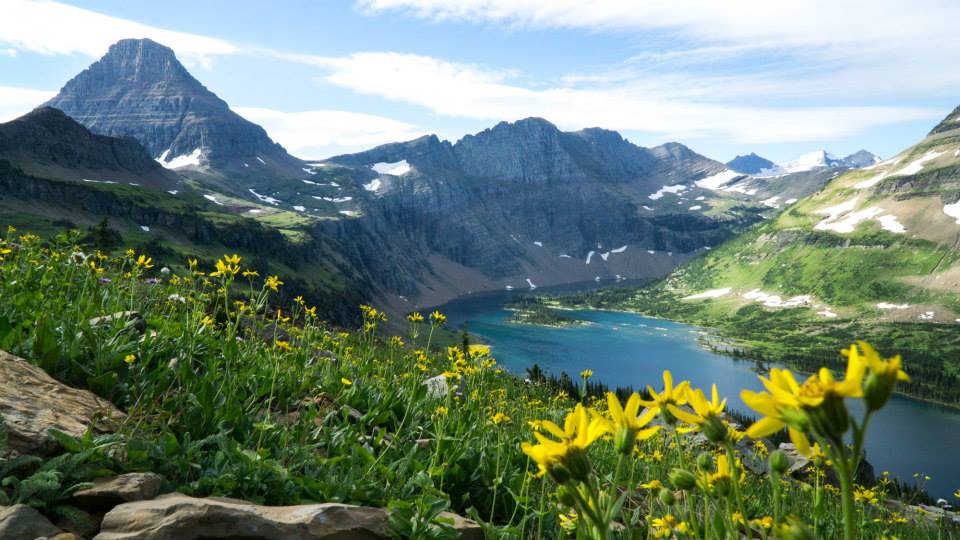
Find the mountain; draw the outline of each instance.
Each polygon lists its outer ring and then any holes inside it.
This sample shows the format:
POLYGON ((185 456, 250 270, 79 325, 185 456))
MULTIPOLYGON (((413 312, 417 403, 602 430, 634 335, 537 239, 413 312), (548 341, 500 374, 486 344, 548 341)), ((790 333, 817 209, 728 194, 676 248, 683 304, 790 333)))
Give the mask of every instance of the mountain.
POLYGON ((819 150, 802 155, 796 159, 785 164, 772 167, 754 174, 761 176, 781 176, 792 173, 803 172, 819 169, 835 168, 859 168, 875 164, 880 161, 878 157, 866 150, 862 150, 844 157, 839 157, 824 150, 819 150))
POLYGON ((940 123, 931 130, 930 136, 954 130, 960 128, 960 106, 958 106, 940 123))
POLYGON ((172 252, 202 249, 197 242, 218 242, 210 227, 225 227, 232 244, 257 257, 274 257, 288 267, 272 271, 300 276, 319 291, 351 290, 398 310, 434 304, 471 291, 551 285, 591 280, 659 277, 695 255, 720 244, 775 211, 745 195, 709 187, 743 176, 677 142, 646 149, 626 140, 616 132, 595 127, 567 133, 540 117, 501 123, 453 143, 430 136, 307 164, 289 155, 260 128, 242 118, 186 71, 171 49, 149 40, 123 40, 110 47, 105 56, 68 82, 50 104, 99 135, 134 137, 160 163, 192 181, 159 197, 134 190, 111 190, 111 201, 85 207, 76 220, 90 222, 97 207, 125 219, 128 233, 156 239, 153 228, 168 222, 172 252), (200 216, 214 225, 191 226, 187 216, 200 216), (146 215, 142 205, 157 205, 156 215, 146 215), (121 213, 109 205, 131 209, 121 213))
POLYGON ((258 174, 288 175, 298 173, 302 165, 269 137, 263 129, 234 113, 227 104, 193 77, 177 59, 172 49, 147 39, 126 39, 113 44, 103 57, 71 80, 46 105, 61 110, 97 134, 134 137, 160 162, 170 168, 208 168, 243 177, 258 174))
POLYGON ((734 171, 746 174, 756 174, 761 172, 766 169, 774 169, 775 163, 767 159, 761 157, 754 153, 746 155, 738 155, 732 160, 726 163, 727 167, 734 171))
POLYGON ((889 159, 863 168, 843 171, 815 193, 793 204, 787 211, 669 275, 663 287, 694 305, 708 300, 733 312, 750 305, 774 312, 789 308, 803 308, 812 319, 869 322, 905 322, 956 325, 960 320, 960 126, 950 114, 927 138, 889 159))
POLYGON ((41 107, 22 117, 0 125, 0 158, 29 173, 77 181, 96 182, 130 182, 165 190, 174 189, 181 185, 181 179, 175 174, 161 167, 137 141, 129 137, 119 138, 98 135, 94 134, 59 110, 47 107, 41 107))
POLYGON ((760 218, 760 208, 698 186, 696 182, 724 170, 724 166, 674 142, 650 149, 634 145, 615 132, 596 128, 567 133, 539 117, 503 123, 453 143, 429 136, 407 142, 384 145, 364 152, 334 157, 317 167, 310 183, 330 185, 329 175, 338 175, 339 199, 359 217, 339 221, 340 235, 349 236, 360 249, 364 267, 383 267, 375 271, 400 294, 427 302, 470 290, 510 287, 523 288, 598 279, 647 278, 660 275, 693 254, 720 243, 760 218), (385 259, 383 245, 393 246, 405 256, 385 259), (415 272, 417 265, 429 268, 420 276, 415 272), (363 190, 344 191, 350 184, 363 190))

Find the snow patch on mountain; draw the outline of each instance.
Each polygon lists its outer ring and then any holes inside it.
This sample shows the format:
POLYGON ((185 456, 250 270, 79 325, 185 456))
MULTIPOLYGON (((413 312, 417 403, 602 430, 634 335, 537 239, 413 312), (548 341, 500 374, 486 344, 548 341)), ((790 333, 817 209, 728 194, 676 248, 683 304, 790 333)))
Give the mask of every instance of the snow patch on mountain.
POLYGON ((664 195, 668 193, 678 195, 687 189, 688 189, 686 185, 682 184, 674 184, 676 185, 663 186, 656 192, 647 197, 652 200, 657 200, 661 199, 664 195))
POLYGON ((364 184, 363 183, 363 187, 366 191, 375 192, 382 186, 381 179, 377 178, 368 183, 364 184))
POLYGON ((738 177, 743 176, 743 174, 729 169, 725 170, 696 181, 695 184, 699 187, 706 189, 716 190, 725 184, 738 177))
POLYGON ((169 158, 170 150, 165 150, 157 160, 162 166, 168 169, 176 169, 191 166, 200 166, 203 155, 201 148, 197 148, 189 154, 180 155, 170 159, 169 158))
POLYGON ((397 162, 381 162, 375 163, 370 166, 371 169, 380 174, 384 174, 396 176, 401 176, 411 171, 411 167, 405 159, 397 162))
POLYGON ((709 299, 718 298, 726 295, 731 292, 731 287, 716 289, 710 290, 695 294, 684 297, 683 300, 690 300, 709 299))

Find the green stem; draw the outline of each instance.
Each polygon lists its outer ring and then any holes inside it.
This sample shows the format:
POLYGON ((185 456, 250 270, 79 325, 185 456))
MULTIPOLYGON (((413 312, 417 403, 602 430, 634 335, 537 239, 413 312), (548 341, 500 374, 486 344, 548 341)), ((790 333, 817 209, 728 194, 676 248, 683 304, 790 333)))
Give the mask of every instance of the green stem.
POLYGON ((732 473, 732 486, 738 510, 746 521, 747 517, 740 489, 740 470, 737 465, 737 461, 735 457, 735 452, 732 444, 728 439, 725 444, 727 456, 732 473))
POLYGON ((844 526, 844 540, 855 540, 856 536, 856 510, 854 504, 852 473, 850 469, 850 464, 845 456, 838 456, 836 466, 841 486, 841 497, 844 526))

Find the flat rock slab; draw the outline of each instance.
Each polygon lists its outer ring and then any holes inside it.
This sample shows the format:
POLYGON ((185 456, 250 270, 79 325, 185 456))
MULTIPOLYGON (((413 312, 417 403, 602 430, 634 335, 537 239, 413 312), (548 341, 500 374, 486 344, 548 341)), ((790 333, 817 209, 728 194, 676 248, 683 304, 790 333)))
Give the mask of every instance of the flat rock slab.
MULTIPOLYGON (((227 499, 202 499, 174 493, 151 500, 121 504, 104 516, 100 532, 94 540, 205 540, 241 538, 263 540, 384 540, 389 538, 387 532, 388 514, 385 509, 331 503, 281 507, 271 507, 227 499)), ((462 540, 483 540, 482 530, 475 522, 453 515, 462 540)))
POLYGON ((8 507, 0 507, 0 539, 7 540, 33 540, 38 537, 54 536, 62 532, 35 509, 25 505, 15 505, 8 507))
POLYGON ((89 511, 97 511, 108 510, 120 504, 131 502, 153 499, 159 494, 163 480, 162 476, 152 473, 131 473, 122 475, 95 479, 93 488, 79 491, 73 495, 74 503, 79 507, 89 511))
POLYGON ((125 416, 111 404, 88 391, 75 389, 58 382, 41 369, 16 356, 0 351, 0 408, 0 414, 3 418, 9 437, 8 451, 19 454, 30 454, 44 456, 55 453, 60 445, 47 433, 51 427, 76 437, 82 436, 96 415, 117 419, 125 416))

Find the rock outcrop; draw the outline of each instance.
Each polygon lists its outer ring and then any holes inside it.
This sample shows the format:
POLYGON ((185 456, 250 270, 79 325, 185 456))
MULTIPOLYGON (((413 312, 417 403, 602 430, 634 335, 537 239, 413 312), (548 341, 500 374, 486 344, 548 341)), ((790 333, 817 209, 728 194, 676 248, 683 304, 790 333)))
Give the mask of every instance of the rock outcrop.
POLYGON ((120 504, 153 499, 159 494, 163 480, 162 476, 152 473, 130 473, 117 476, 94 479, 94 487, 76 492, 73 497, 76 506, 92 512, 108 510, 120 504))
POLYGON ((8 436, 8 451, 19 454, 48 455, 57 452, 58 444, 48 432, 51 427, 76 437, 82 436, 92 421, 98 418, 120 419, 124 415, 111 404, 88 391, 75 389, 56 381, 41 369, 16 356, 0 350, 0 380, 4 381, 0 388, 0 415, 3 419, 8 436))
POLYGON ((0 507, 0 539, 7 540, 33 540, 39 537, 48 537, 57 535, 62 532, 35 509, 21 504, 8 507, 0 507))
MULTIPOLYGON (((114 508, 103 519, 101 530, 94 540, 206 540, 244 538, 263 540, 377 540, 389 538, 387 530, 388 513, 383 509, 332 503, 283 507, 267 507, 229 499, 199 499, 176 493, 159 497, 153 500, 123 504, 114 508)), ((472 521, 450 515, 454 520, 461 540, 481 540, 483 536, 480 527, 472 521)))

